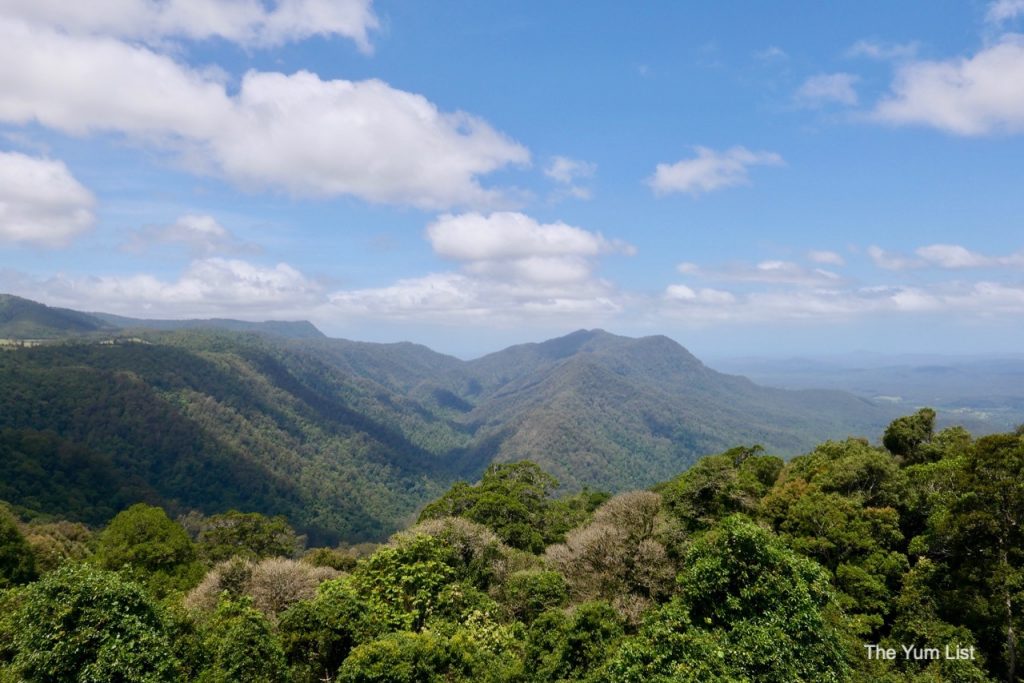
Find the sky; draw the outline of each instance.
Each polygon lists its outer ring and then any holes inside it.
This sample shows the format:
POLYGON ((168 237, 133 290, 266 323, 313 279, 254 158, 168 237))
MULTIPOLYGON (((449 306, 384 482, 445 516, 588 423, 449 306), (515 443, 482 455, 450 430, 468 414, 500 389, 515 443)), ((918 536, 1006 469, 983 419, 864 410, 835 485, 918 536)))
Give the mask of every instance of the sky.
POLYGON ((464 358, 589 327, 629 335, 668 334, 699 356, 827 354, 849 352, 1001 353, 1024 349, 1024 0, 888 2, 524 2, 320 0, 0 0, 0 290, 58 306, 152 318, 309 319, 331 336, 370 341, 412 340, 464 358))

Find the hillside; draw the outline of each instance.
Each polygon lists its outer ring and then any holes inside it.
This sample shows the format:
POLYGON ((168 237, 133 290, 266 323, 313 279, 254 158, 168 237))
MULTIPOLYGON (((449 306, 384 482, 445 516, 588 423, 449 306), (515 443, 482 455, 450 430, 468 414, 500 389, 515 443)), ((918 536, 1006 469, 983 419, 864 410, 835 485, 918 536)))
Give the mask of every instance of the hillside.
POLYGON ((8 294, 0 294, 0 339, 51 339, 65 336, 113 329, 115 327, 92 315, 67 309, 50 307, 27 299, 8 294))
POLYGON ((346 375, 305 354, 289 351, 260 337, 226 333, 150 333, 148 343, 101 344, 72 343, 0 352, 0 452, 0 499, 43 512, 99 523, 137 499, 159 503, 179 512, 194 509, 210 512, 236 508, 286 515, 318 540, 376 538, 391 531, 425 499, 462 472, 450 472, 451 454, 467 439, 416 403, 346 375))
POLYGON ((318 541, 376 539, 402 526, 426 500, 458 479, 475 480, 491 462, 532 459, 554 474, 568 492, 587 486, 616 491, 649 485, 682 470, 701 456, 739 444, 762 444, 771 452, 791 457, 823 439, 877 433, 894 415, 888 407, 836 391, 788 391, 761 387, 743 378, 714 372, 673 340, 659 336, 634 339, 585 329, 541 343, 515 346, 473 361, 463 361, 412 343, 376 344, 324 338, 205 329, 149 330, 133 327, 131 343, 107 335, 70 336, 62 342, 0 353, 0 483, 0 497, 26 509, 98 523, 132 502, 145 500, 181 513, 193 509, 208 513, 237 508, 286 515, 318 541))
POLYGON ((617 490, 630 486, 644 486, 671 475, 701 455, 722 450, 738 443, 760 443, 773 452, 791 456, 811 448, 817 440, 875 433, 891 416, 885 408, 837 391, 784 391, 757 386, 747 379, 714 372, 673 340, 660 336, 632 339, 597 330, 580 332, 539 344, 517 346, 469 363, 471 377, 483 387, 473 410, 465 417, 481 437, 500 442, 495 457, 505 462, 530 457, 570 486, 592 485, 617 490))
POLYGON ((186 319, 178 320, 133 318, 104 313, 90 313, 90 315, 113 327, 120 329, 144 329, 168 331, 194 329, 214 329, 239 332, 249 332, 260 333, 295 339, 316 339, 326 337, 321 331, 308 321, 262 321, 258 322, 216 318, 212 319, 186 319))

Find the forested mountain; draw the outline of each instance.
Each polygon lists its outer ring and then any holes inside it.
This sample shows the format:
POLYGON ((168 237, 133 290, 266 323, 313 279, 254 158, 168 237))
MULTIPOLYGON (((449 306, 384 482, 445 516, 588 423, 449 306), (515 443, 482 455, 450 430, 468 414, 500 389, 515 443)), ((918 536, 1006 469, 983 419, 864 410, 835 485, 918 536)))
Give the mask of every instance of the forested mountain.
POLYGON ((255 322, 227 319, 193 319, 175 320, 139 319, 104 313, 87 313, 49 306, 9 294, 0 294, 0 340, 26 340, 59 339, 72 335, 113 333, 119 331, 139 329, 156 330, 211 329, 261 333, 288 338, 303 339, 324 338, 323 333, 308 321, 271 321, 255 322))
POLYGON ((0 339, 49 339, 104 330, 115 330, 116 326, 107 323, 91 315, 67 309, 50 307, 27 299, 7 294, 0 294, 0 339))
POLYGON ((191 329, 215 329, 242 332, 254 332, 295 339, 318 339, 326 336, 309 321, 269 321, 255 322, 221 318, 207 319, 191 319, 173 320, 132 318, 104 313, 90 313, 88 314, 110 326, 120 329, 176 330, 191 329))
POLYGON ((414 344, 372 344, 296 334, 256 334, 213 329, 145 330, 131 320, 131 332, 98 330, 36 347, 11 349, 0 356, 0 498, 29 510, 99 523, 136 500, 159 504, 176 513, 195 509, 208 514, 238 508, 285 515, 316 541, 376 539, 398 529, 421 505, 456 479, 475 479, 491 463, 530 458, 558 477, 567 492, 590 486, 614 491, 649 485, 681 470, 700 456, 738 443, 763 444, 770 452, 793 456, 822 439, 877 432, 892 416, 887 409, 840 392, 767 390, 739 377, 717 374, 667 337, 625 338, 597 330, 579 332, 538 344, 519 345, 467 363, 414 344))

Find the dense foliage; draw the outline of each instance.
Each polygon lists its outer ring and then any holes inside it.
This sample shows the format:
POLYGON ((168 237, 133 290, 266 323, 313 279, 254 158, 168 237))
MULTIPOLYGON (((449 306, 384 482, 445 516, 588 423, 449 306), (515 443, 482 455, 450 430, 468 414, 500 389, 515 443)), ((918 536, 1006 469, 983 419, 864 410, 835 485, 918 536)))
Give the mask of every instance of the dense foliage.
POLYGON ((928 409, 891 423, 880 449, 861 439, 827 442, 787 462, 746 446, 708 457, 651 491, 555 497, 558 481, 531 462, 495 464, 475 483, 458 483, 423 510, 419 523, 377 547, 301 548, 304 541, 284 518, 232 511, 208 517, 192 514, 172 521, 160 507, 134 504, 97 531, 69 522, 20 519, 0 508, 0 681, 285 681, 542 683, 579 682, 973 682, 1022 680, 1020 632, 1024 629, 1024 430, 975 439, 961 428, 938 430, 928 409), (870 656, 868 645, 895 652, 893 657, 870 656))
MULTIPOLYGON (((143 321, 66 311, 0 295, 0 336, 32 334, 49 338, 0 344, 0 497, 21 512, 100 526, 137 501, 161 506, 173 517, 193 511, 211 518, 234 509, 284 517, 314 544, 384 540, 456 481, 478 479, 490 464, 531 460, 559 480, 564 491, 577 492, 590 487, 616 492, 649 486, 686 468, 699 456, 752 440, 786 456, 799 453, 829 435, 879 431, 893 416, 886 409, 838 392, 791 392, 766 388, 712 370, 664 336, 630 340, 593 329, 541 343, 517 346, 473 361, 461 361, 413 344, 372 344, 325 338, 297 323, 244 324, 230 321, 143 321)), ((533 513, 516 512, 519 532, 531 536, 513 543, 536 550, 578 523, 570 508, 562 521, 543 532, 526 528, 533 513)), ((473 518, 489 515, 481 498, 473 518)))

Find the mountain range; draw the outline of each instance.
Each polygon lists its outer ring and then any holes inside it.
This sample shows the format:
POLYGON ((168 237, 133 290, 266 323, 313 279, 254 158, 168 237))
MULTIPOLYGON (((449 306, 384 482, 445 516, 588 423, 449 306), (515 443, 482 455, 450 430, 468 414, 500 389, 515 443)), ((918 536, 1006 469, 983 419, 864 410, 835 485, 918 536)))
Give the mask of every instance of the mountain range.
POLYGON ((28 511, 99 523, 139 499, 183 513, 194 509, 208 514, 233 508, 285 515, 316 543, 377 539, 404 525, 421 505, 458 480, 475 480, 490 463, 530 458, 555 475, 567 491, 588 487, 615 491, 647 486, 673 476, 701 456, 739 445, 762 444, 769 452, 794 456, 824 439, 861 435, 876 437, 895 414, 893 407, 836 390, 786 390, 762 387, 742 377, 715 372, 667 336, 627 338, 599 330, 581 330, 545 342, 519 345, 467 362, 412 343, 379 344, 327 338, 308 322, 152 321, 58 309, 7 295, 0 297, 0 335, 9 346, 0 356, 0 498, 28 511))

